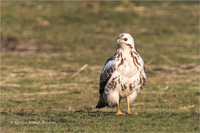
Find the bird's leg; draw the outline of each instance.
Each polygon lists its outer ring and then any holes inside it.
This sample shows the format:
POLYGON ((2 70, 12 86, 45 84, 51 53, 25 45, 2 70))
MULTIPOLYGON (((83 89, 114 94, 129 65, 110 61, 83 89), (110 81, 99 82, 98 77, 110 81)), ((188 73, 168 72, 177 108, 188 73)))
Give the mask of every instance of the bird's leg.
POLYGON ((130 110, 129 100, 127 96, 127 114, 133 114, 135 113, 131 113, 130 110))
POLYGON ((125 113, 123 113, 120 109, 119 104, 117 104, 117 114, 115 115, 125 115, 125 113))

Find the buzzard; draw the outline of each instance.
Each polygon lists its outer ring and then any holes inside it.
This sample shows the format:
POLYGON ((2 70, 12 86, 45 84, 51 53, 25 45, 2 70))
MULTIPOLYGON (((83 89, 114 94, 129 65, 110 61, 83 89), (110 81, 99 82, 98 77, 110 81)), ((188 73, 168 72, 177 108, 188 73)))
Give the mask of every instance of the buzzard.
POLYGON ((102 108, 106 106, 110 107, 114 107, 117 106, 117 114, 115 115, 123 115, 126 113, 123 113, 120 109, 119 105, 120 101, 123 97, 127 99, 127 114, 132 114, 130 111, 130 106, 129 104, 133 102, 136 98, 138 94, 143 88, 145 84, 146 80, 146 77, 144 63, 142 59, 138 53, 135 46, 133 37, 130 34, 126 33, 122 33, 117 36, 116 41, 117 46, 118 44, 118 48, 114 55, 115 56, 112 56, 107 60, 103 69, 100 76, 100 86, 99 91, 100 95, 100 99, 96 107, 97 108, 102 108))

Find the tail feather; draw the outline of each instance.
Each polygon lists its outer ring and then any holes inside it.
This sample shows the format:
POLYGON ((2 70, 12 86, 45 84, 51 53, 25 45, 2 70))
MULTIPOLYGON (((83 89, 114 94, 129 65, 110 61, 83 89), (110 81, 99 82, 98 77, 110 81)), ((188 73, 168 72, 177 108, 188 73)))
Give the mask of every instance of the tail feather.
POLYGON ((100 99, 96 107, 97 108, 99 109, 104 107, 107 106, 108 106, 108 105, 102 95, 101 93, 100 98, 100 99))

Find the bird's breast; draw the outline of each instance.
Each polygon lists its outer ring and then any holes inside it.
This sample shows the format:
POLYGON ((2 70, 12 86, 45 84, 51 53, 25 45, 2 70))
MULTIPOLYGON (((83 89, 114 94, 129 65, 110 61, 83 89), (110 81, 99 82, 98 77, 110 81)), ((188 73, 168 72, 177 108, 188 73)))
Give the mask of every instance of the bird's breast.
POLYGON ((131 56, 130 59, 126 57, 127 58, 122 58, 117 61, 119 62, 115 64, 117 64, 116 68, 117 67, 118 72, 120 72, 120 74, 126 77, 129 77, 130 78, 134 76, 137 72, 137 67, 136 67, 131 59, 131 56))
POLYGON ((116 57, 116 66, 117 70, 121 73, 120 74, 126 77, 130 78, 137 74, 141 71, 143 71, 143 66, 144 64, 142 59, 136 51, 133 51, 129 49, 126 49, 119 51, 116 57))

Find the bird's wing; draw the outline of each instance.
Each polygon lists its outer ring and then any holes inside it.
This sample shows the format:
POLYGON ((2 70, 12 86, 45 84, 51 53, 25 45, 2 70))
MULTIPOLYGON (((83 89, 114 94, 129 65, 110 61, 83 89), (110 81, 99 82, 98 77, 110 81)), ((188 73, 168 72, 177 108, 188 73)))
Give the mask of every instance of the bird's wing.
POLYGON ((115 56, 111 56, 106 62, 104 67, 101 73, 100 78, 100 87, 99 92, 101 95, 104 91, 106 85, 108 81, 112 75, 115 70, 116 70, 115 66, 116 62, 115 60, 115 56))

